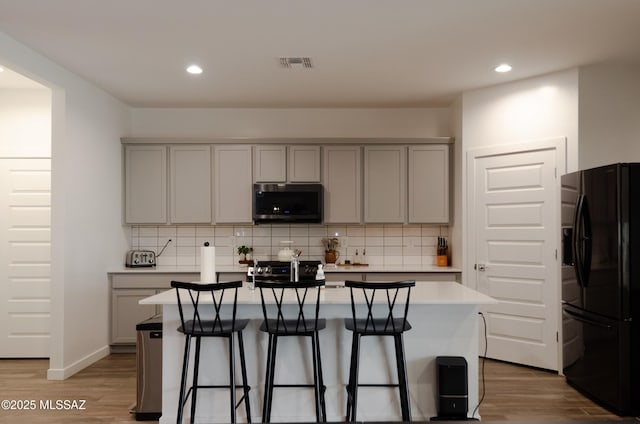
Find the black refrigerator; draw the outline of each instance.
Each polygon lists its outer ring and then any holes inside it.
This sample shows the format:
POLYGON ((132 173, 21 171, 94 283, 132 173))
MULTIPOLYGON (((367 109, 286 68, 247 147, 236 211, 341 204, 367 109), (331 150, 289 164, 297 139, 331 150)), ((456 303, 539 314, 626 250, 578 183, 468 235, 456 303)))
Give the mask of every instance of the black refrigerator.
POLYGON ((563 371, 569 384, 616 414, 629 416, 640 414, 640 277, 640 163, 621 163, 576 172, 562 176, 562 286, 563 332, 563 371))

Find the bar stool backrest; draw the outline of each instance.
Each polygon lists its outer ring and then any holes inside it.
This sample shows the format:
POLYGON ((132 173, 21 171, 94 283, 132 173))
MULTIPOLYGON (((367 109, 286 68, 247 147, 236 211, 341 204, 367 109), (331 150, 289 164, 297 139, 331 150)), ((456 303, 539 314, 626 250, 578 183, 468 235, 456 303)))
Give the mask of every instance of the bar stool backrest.
POLYGON ((385 282, 345 281, 345 287, 350 288, 352 319, 358 331, 370 333, 393 333, 402 332, 411 328, 407 320, 410 298, 411 288, 415 286, 415 281, 405 280, 407 281, 385 282))
POLYGON ((170 286, 176 289, 179 313, 183 332, 205 334, 225 333, 235 328, 237 303, 237 289, 242 286, 242 281, 237 281, 203 284, 172 281, 170 286), (229 295, 225 299, 225 293, 229 295), (207 315, 204 314, 206 308, 207 315))
POLYGON ((297 334, 295 333, 318 331, 320 300, 320 288, 325 285, 325 280, 310 280, 312 281, 294 282, 256 281, 256 287, 260 289, 260 293, 265 325, 268 332, 297 334))

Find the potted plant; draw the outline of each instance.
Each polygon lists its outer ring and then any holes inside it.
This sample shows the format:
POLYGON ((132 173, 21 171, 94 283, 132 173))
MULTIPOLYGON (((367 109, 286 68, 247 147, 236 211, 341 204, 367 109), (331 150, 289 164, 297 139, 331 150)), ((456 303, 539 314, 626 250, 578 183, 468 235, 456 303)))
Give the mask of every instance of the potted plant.
POLYGON ((239 262, 242 263, 247 263, 251 261, 251 253, 253 250, 252 248, 244 245, 237 247, 237 251, 239 256, 239 262))

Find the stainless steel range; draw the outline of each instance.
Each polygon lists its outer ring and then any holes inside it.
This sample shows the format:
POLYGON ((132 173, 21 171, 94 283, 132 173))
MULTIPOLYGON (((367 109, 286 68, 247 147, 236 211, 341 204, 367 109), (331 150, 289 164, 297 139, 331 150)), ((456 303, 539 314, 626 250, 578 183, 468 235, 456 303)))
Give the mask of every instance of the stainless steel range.
MULTIPOLYGON (((258 261, 257 265, 255 268, 255 277, 256 281, 291 281, 291 262, 273 261, 258 261)), ((320 263, 322 261, 307 261, 303 260, 299 262, 299 281, 314 280, 320 263)), ((248 280, 252 277, 248 276, 248 280)))

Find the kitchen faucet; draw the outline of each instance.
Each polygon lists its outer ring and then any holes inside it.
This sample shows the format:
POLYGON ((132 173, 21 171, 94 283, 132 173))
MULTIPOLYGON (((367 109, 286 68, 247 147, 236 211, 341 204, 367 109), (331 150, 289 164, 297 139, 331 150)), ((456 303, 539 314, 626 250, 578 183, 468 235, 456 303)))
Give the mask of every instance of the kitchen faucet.
POLYGON ((297 249, 292 253, 291 258, 291 262, 290 281, 293 282, 299 282, 299 255, 301 254, 301 250, 297 249))
POLYGON ((251 277, 252 277, 249 287, 250 290, 254 290, 256 286, 255 283, 256 282, 255 280, 258 267, 258 260, 254 258, 253 261, 253 266, 251 272, 251 277))

